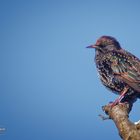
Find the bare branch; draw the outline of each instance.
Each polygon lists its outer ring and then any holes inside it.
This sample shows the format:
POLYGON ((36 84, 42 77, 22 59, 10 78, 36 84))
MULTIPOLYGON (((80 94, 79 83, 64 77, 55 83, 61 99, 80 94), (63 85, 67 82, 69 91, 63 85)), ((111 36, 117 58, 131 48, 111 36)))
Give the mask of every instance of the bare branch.
POLYGON ((119 132, 120 136, 123 140, 140 140, 140 123, 134 123, 129 120, 129 114, 131 110, 132 106, 131 104, 125 103, 121 103, 113 107, 109 106, 111 105, 106 105, 103 107, 103 111, 109 116, 109 118, 113 120, 119 132))

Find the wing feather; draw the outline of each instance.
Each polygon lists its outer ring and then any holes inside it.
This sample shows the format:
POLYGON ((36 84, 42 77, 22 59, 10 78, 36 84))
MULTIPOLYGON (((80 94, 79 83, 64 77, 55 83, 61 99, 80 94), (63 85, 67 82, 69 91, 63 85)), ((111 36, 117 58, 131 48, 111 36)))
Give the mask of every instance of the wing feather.
POLYGON ((114 52, 112 53, 110 61, 111 61, 111 67, 113 71, 113 72, 118 78, 122 80, 134 89, 139 92, 140 92, 140 60, 138 58, 131 54, 125 51, 125 52, 120 51, 118 52, 114 52))

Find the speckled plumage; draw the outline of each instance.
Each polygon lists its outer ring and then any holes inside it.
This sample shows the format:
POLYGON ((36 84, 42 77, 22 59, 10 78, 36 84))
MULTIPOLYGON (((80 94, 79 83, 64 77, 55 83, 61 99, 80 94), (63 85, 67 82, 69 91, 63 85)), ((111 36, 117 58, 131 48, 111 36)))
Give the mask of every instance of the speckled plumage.
POLYGON ((95 61, 97 69, 99 73, 100 78, 104 86, 105 86, 111 90, 112 91, 120 95, 120 96, 114 103, 114 105, 123 100, 129 98, 129 96, 139 96, 140 94, 140 61, 137 57, 123 49, 121 47, 119 43, 115 38, 108 36, 101 36, 97 41, 95 45, 88 46, 88 48, 95 48, 95 61))

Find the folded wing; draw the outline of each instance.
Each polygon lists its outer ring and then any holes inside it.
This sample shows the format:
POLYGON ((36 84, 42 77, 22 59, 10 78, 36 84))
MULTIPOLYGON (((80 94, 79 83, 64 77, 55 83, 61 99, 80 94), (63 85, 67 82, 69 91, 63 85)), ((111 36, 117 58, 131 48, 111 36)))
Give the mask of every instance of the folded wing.
POLYGON ((130 86, 131 87, 137 91, 140 92, 140 60, 133 55, 127 52, 124 53, 120 51, 121 52, 114 52, 112 53, 110 61, 111 61, 111 66, 112 70, 116 77, 120 79, 130 86))

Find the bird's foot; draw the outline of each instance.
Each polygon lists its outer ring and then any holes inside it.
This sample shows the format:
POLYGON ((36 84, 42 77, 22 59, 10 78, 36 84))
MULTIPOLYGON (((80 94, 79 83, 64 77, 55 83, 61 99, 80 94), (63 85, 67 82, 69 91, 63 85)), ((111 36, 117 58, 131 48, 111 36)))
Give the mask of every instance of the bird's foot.
POLYGON ((117 105, 120 104, 128 104, 128 102, 124 101, 126 102, 121 102, 120 100, 116 100, 113 102, 109 102, 109 106, 111 106, 111 108, 112 108, 117 105))
POLYGON ((109 102, 109 106, 111 106, 111 108, 112 108, 121 102, 115 100, 114 102, 109 102))

